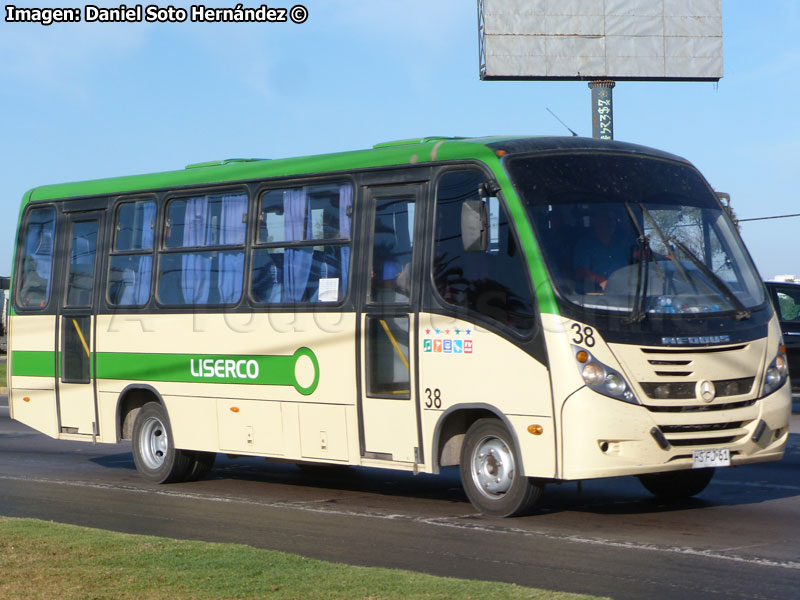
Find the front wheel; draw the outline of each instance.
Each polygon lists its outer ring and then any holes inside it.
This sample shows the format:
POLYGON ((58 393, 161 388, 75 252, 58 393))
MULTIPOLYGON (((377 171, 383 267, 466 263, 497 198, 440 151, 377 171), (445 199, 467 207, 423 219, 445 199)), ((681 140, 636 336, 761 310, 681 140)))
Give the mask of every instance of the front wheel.
POLYGON ((147 480, 159 483, 169 483, 182 481, 188 476, 194 465, 194 460, 190 453, 175 448, 167 413, 163 406, 156 402, 149 402, 142 407, 135 419, 133 429, 133 457, 137 469, 147 480))
POLYGON ((460 468, 462 484, 471 503, 481 512, 491 516, 508 517, 521 515, 532 509, 542 494, 543 484, 522 474, 519 456, 512 437, 506 428, 499 420, 488 418, 476 421, 467 431, 461 451, 460 460, 460 468))
POLYGON ((196 451, 188 453, 191 461, 191 465, 184 479, 186 482, 196 481, 205 477, 213 467, 216 459, 216 453, 196 451))
POLYGON ((700 493, 707 487, 714 475, 714 468, 697 469, 665 472, 640 475, 638 477, 643 486, 654 495, 661 500, 669 502, 675 502, 687 499, 700 493))

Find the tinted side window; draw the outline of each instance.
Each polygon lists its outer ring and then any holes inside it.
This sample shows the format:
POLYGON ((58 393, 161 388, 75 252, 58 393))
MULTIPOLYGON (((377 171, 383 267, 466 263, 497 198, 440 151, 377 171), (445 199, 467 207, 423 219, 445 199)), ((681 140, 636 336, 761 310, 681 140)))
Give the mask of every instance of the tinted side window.
POLYGON ((486 177, 477 169, 447 172, 440 180, 437 189, 433 273, 436 289, 444 302, 470 312, 477 313, 500 324, 522 332, 530 331, 534 323, 533 301, 525 265, 504 208, 497 198, 483 198, 488 205, 489 221, 489 243, 486 251, 464 252, 461 236, 461 208, 464 200, 480 200, 479 186, 486 182, 486 177))
POLYGON ((341 302, 347 293, 351 245, 351 229, 353 202, 353 188, 350 183, 318 185, 271 190, 260 196, 256 245, 253 251, 251 293, 254 300, 260 303, 294 303, 341 302))
POLYGON ((143 306, 149 301, 151 287, 156 209, 155 200, 140 200, 120 204, 116 217, 113 253, 110 259, 108 283, 108 302, 113 305, 124 306, 143 306))
POLYGON ((18 307, 34 309, 43 308, 48 304, 50 296, 54 245, 56 212, 53 207, 34 209, 30 211, 24 231, 21 251, 22 255, 20 264, 18 291, 16 298, 18 307))
POLYGON ((247 226, 248 197, 246 193, 204 195, 170 201, 167 207, 167 217, 164 241, 165 248, 161 252, 157 290, 158 300, 164 304, 173 306, 235 304, 241 299, 244 275, 244 248, 247 226), (224 250, 200 250, 208 247, 224 247, 224 250), (192 249, 185 251, 174 250, 192 249))
POLYGON ((800 289, 796 289, 792 287, 777 287, 775 290, 778 303, 777 307, 780 320, 786 322, 791 321, 800 322, 800 289))
POLYGON ((92 303, 92 294, 94 286, 96 259, 97 255, 98 219, 83 221, 77 221, 72 224, 70 260, 68 269, 65 306, 80 307, 89 307, 92 303))
POLYGON ((242 193, 236 194, 213 194, 173 200, 168 205, 165 247, 170 248, 216 246, 244 244, 246 232, 247 194, 242 193))
POLYGON ((410 278, 414 239, 415 207, 415 197, 379 199, 376 205, 369 296, 370 302, 391 303, 407 303, 410 298, 411 283, 410 278))
POLYGON ((141 200, 119 204, 117 215, 117 220, 115 224, 115 236, 114 251, 122 251, 152 250, 153 246, 156 209, 155 201, 150 200, 141 200))

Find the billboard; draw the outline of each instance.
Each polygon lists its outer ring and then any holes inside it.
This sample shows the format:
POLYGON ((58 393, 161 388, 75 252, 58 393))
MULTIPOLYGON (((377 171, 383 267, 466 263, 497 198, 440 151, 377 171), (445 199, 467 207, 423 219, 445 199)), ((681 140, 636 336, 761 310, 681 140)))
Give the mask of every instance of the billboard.
POLYGON ((480 76, 484 80, 603 80, 718 81, 723 75, 721 0, 478 0, 480 76))

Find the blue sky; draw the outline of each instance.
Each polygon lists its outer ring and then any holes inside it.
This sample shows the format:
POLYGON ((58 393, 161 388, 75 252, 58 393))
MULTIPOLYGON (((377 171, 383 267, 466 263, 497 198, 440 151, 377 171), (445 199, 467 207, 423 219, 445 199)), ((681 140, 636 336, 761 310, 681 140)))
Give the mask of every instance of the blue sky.
MULTIPOLYGON (((3 183, 0 205, 0 275, 9 274, 19 201, 26 189, 42 184, 175 169, 190 163, 233 157, 283 157, 371 147, 375 142, 429 135, 564 134, 568 132, 545 110, 549 108, 581 135, 591 136, 590 93, 585 82, 481 82, 478 76, 477 13, 475 0, 305 0, 310 16, 305 24, 55 24, 48 27, 0 22, 0 168, 3 183)), ((619 83, 614 91, 615 139, 656 147, 689 158, 717 190, 729 192, 740 219, 800 212, 800 3, 795 0, 723 0, 724 78, 718 83, 619 83)), ((800 272, 800 218, 744 223, 741 232, 763 277, 800 272)), ((17 2, 17 6, 85 6, 80 2, 17 2)), ((235 6, 235 2, 212 0, 206 6, 235 6)), ((120 2, 98 2, 109 7, 120 2)))

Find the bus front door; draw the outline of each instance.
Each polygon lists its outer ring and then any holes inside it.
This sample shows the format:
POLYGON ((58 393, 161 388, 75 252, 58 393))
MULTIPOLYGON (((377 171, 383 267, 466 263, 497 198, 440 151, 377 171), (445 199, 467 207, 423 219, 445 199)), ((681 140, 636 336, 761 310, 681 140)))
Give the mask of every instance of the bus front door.
POLYGON ((418 301, 418 286, 412 285, 419 266, 415 241, 416 208, 422 189, 418 184, 386 188, 372 188, 367 190, 370 235, 366 255, 369 261, 366 275, 365 296, 359 316, 360 333, 359 340, 361 391, 359 418, 362 457, 412 463, 420 463, 420 418, 415 381, 416 368, 415 353, 415 305, 418 301))
POLYGON ((58 333, 56 340, 56 351, 59 355, 57 376, 60 432, 67 434, 84 434, 93 436, 97 434, 97 415, 94 380, 94 360, 95 293, 98 256, 97 251, 102 215, 96 212, 67 213, 67 240, 65 250, 58 259, 61 272, 66 274, 66 283, 60 309, 58 333))

